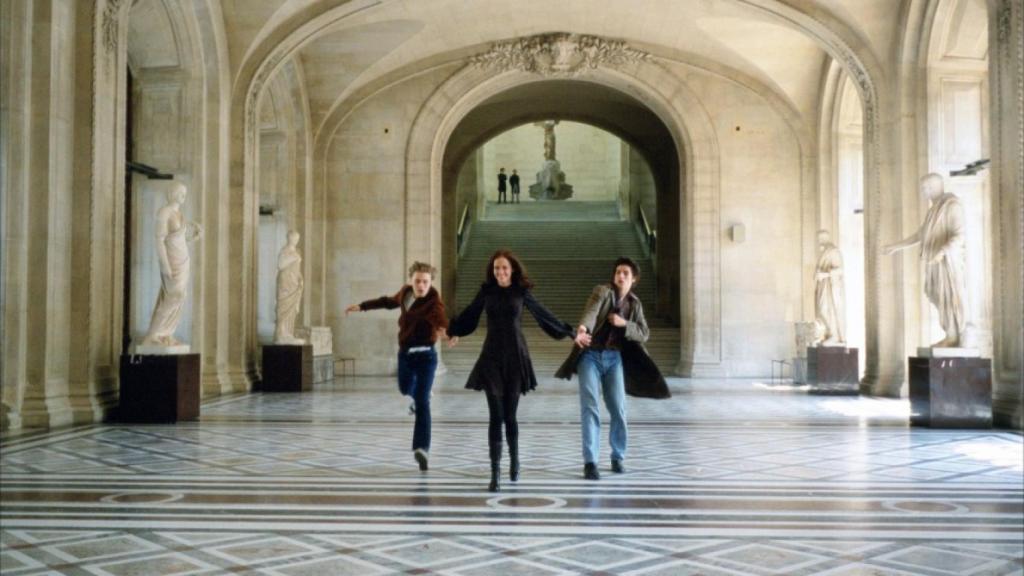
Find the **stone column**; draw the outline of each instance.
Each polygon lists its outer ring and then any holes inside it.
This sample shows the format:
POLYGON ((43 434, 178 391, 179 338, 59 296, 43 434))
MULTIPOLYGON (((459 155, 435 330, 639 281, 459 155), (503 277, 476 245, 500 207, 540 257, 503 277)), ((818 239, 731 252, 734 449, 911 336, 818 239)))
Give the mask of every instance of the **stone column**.
POLYGON ((22 293, 18 294, 18 332, 11 335, 21 340, 17 357, 4 360, 24 364, 23 380, 20 384, 20 418, 24 427, 43 427, 70 423, 72 419, 69 398, 72 290, 70 280, 73 218, 89 216, 73 214, 74 102, 73 80, 76 14, 71 3, 24 2, 10 9, 20 17, 13 25, 26 28, 17 35, 27 43, 19 47, 18 80, 26 84, 23 104, 26 108, 23 137, 13 145, 23 147, 23 165, 10 168, 25 172, 17 175, 17 185, 8 190, 12 205, 24 222, 16 225, 18 234, 10 248, 17 252, 5 279, 20 278, 22 293))
POLYGON ((1024 197, 1024 75, 1024 0, 989 0, 989 39, 992 177, 993 251, 993 410, 995 423, 1020 429, 1022 425, 1022 403, 1024 399, 1024 197))
POLYGON ((899 115, 893 99, 884 86, 866 84, 865 78, 854 77, 860 88, 864 112, 865 271, 865 306, 866 310, 865 343, 865 370, 861 389, 868 394, 889 397, 900 397, 905 381, 906 369, 904 309, 906 305, 906 291, 904 283, 908 276, 903 264, 909 256, 882 256, 882 245, 907 236, 907 230, 902 221, 904 191, 900 190, 898 174, 900 165, 897 158, 899 115))

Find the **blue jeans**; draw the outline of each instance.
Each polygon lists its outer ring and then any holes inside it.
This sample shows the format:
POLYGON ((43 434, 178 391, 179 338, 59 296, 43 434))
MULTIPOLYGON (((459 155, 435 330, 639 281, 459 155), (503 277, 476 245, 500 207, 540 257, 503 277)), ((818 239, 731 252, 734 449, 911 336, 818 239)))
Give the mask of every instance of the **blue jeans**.
POLYGON ((398 356, 398 381, 400 393, 412 397, 416 410, 412 446, 413 451, 420 448, 429 452, 431 439, 431 425, 430 402, 431 390, 438 361, 437 352, 432 349, 428 351, 410 353, 404 350, 400 350, 398 356))
POLYGON ((603 393, 604 401, 611 418, 609 440, 612 460, 624 460, 627 446, 626 402, 621 354, 618 350, 588 350, 581 353, 577 366, 581 415, 582 447, 584 463, 597 463, 600 451, 600 419, 599 392, 603 393))

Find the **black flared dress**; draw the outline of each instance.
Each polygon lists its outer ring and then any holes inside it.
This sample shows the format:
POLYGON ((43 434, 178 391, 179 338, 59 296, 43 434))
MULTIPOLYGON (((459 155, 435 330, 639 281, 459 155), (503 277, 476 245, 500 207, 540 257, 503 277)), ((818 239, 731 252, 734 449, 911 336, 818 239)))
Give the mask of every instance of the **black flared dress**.
POLYGON ((537 382, 521 325, 523 306, 529 310, 543 330, 553 338, 560 339, 576 334, 573 327, 559 319, 535 299, 529 290, 515 285, 503 288, 497 285, 483 285, 472 303, 450 322, 448 336, 465 336, 476 330, 482 311, 487 312, 487 333, 481 353, 470 375, 465 388, 477 390, 486 390, 496 396, 524 394, 536 388, 537 382))

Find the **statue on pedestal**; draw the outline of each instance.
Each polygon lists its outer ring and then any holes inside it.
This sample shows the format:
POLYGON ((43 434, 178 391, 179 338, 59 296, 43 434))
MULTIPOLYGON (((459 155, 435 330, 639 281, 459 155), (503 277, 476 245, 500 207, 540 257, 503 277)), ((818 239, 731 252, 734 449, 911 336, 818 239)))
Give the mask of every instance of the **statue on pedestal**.
POLYGON ((938 309, 940 323, 945 333, 944 338, 932 344, 932 348, 954 348, 961 347, 966 323, 965 306, 965 221, 964 210, 959 199, 955 194, 944 192, 943 177, 938 174, 932 173, 922 177, 920 187, 922 195, 931 203, 923 223, 914 234, 903 240, 884 247, 883 253, 888 255, 921 243, 921 259, 925 273, 925 292, 929 300, 938 309))
POLYGON ((302 345, 306 342, 302 339, 294 335, 295 319, 299 312, 301 307, 304 282, 301 269, 302 257, 297 247, 301 235, 295 230, 288 232, 286 246, 280 251, 278 262, 276 323, 274 339, 274 344, 302 345))
POLYGON ((188 346, 175 338, 174 333, 181 319, 181 313, 187 297, 187 291, 190 280, 190 260, 187 243, 201 239, 202 229, 197 223, 185 221, 181 208, 187 196, 187 190, 181 182, 171 181, 167 193, 167 204, 158 210, 156 218, 156 244, 161 276, 161 289, 153 311, 149 328, 140 346, 136 347, 136 353, 188 353, 188 346))
POLYGON ((839 250, 830 240, 830 233, 826 230, 820 230, 817 237, 820 252, 815 271, 815 309, 816 321, 821 327, 823 333, 817 344, 825 346, 840 346, 845 344, 843 321, 845 314, 845 297, 842 256, 839 250))
POLYGON ((557 120, 542 121, 534 125, 544 128, 544 162, 540 171, 536 173, 537 182, 530 186, 530 197, 539 200, 561 200, 571 197, 573 193, 572 186, 565 183, 565 175, 560 168, 560 164, 556 158, 556 142, 554 127, 558 124, 557 120))

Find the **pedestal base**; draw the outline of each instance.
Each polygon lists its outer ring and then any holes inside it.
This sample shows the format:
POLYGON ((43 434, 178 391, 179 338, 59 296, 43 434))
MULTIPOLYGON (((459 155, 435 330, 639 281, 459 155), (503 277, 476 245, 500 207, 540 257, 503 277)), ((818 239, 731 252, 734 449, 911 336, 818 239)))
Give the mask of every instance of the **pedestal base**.
POLYGON ((332 355, 313 356, 313 384, 325 382, 331 382, 334 378, 334 359, 332 355))
POLYGON ((300 392, 312 390, 313 380, 313 362, 312 345, 265 345, 262 349, 262 392, 300 392))
POLYGON ((814 394, 859 395, 859 383, 858 348, 823 346, 807 347, 807 382, 811 387, 809 393, 814 394))
POLYGON ((198 419, 200 400, 200 355, 195 353, 178 355, 122 355, 120 365, 120 402, 117 414, 119 421, 137 423, 169 423, 198 419))
POLYGON ((911 408, 911 425, 938 428, 992 428, 991 390, 991 360, 971 357, 949 358, 934 358, 908 357, 911 408))

